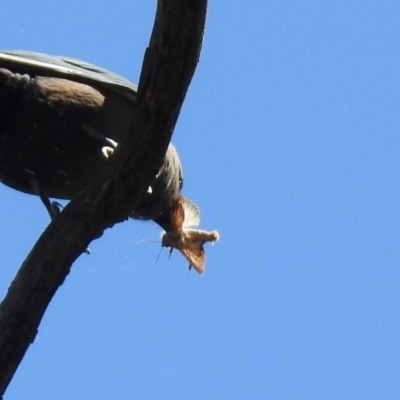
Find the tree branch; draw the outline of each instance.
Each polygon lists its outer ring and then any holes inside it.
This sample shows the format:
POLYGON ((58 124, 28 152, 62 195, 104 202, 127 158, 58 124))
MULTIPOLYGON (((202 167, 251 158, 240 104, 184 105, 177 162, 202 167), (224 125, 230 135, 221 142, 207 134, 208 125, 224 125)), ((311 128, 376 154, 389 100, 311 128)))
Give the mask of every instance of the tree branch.
POLYGON ((140 204, 141 199, 161 165, 184 99, 198 60, 202 41, 207 4, 207 0, 159 0, 154 26, 149 46, 146 51, 139 84, 138 97, 130 130, 114 154, 114 166, 106 177, 101 177, 90 185, 86 191, 77 196, 47 228, 41 236, 22 265, 0 307, 0 396, 4 393, 27 349, 34 340, 42 317, 53 296, 68 274, 72 264, 87 247, 92 240, 101 236, 105 229, 128 218, 134 208, 140 204))

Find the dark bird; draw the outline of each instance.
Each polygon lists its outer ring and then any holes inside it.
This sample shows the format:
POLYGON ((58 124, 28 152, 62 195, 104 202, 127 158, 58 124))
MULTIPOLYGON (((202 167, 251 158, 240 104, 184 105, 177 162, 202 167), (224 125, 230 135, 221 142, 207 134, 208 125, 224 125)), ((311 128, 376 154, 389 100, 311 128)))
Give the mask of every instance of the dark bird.
MULTIPOLYGON (((72 199, 109 165, 109 158, 129 127, 136 99, 137 86, 115 74, 80 60, 23 51, 2 51, 0 55, 0 181, 13 189, 40 196, 52 218, 56 212, 49 198, 72 199)), ((154 220, 168 232, 171 228, 170 210, 179 196, 182 185, 182 174, 180 160, 174 147, 170 144, 161 168, 154 179, 140 207, 131 214, 133 218, 154 220)))

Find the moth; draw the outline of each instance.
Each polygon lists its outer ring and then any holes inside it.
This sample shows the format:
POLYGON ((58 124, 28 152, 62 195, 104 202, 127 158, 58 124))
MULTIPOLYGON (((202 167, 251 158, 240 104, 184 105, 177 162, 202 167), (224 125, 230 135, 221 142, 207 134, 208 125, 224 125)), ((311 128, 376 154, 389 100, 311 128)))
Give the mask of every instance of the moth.
POLYGON ((172 229, 162 233, 162 247, 168 247, 172 250, 175 249, 179 250, 189 263, 189 269, 192 267, 202 275, 204 271, 205 255, 203 245, 208 242, 214 242, 219 239, 219 235, 217 231, 207 231, 196 229, 188 229, 199 225, 200 220, 199 215, 199 210, 197 206, 189 200, 180 195, 173 206, 171 210, 170 220, 172 229))

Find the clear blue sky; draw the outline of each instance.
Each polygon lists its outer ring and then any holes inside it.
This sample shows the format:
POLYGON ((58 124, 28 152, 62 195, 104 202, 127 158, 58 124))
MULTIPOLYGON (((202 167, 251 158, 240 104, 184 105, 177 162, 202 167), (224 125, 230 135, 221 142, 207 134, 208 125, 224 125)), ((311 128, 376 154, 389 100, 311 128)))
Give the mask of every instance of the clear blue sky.
MULTIPOLYGON (((8 390, 5 400, 119 399, 271 399, 275 400, 400 399, 400 2, 376 0, 274 1, 256 0, 243 2, 211 0, 202 56, 173 137, 183 163, 186 181, 183 193, 201 207, 201 228, 220 230, 221 242, 206 248, 207 260, 205 276, 188 271, 185 259, 175 252, 169 261, 166 249, 155 263, 160 250, 160 230, 155 224, 130 221, 116 226, 90 245, 92 256, 82 255, 49 307, 36 337, 8 390)), ((155 2, 122 0, 67 2, 59 0, 3 0, 0 18, 2 49, 23 49, 77 57, 99 65, 137 82, 143 54, 153 23, 155 2)), ((21 262, 49 221, 38 199, 1 186, 0 295, 4 295, 21 262)))

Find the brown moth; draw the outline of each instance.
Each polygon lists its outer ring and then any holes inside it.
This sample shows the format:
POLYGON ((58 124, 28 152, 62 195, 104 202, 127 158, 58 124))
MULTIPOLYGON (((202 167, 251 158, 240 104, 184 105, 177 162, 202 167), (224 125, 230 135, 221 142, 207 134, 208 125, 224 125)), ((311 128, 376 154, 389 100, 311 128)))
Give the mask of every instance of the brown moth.
POLYGON ((190 263, 189 268, 193 267, 202 275, 204 271, 205 255, 203 245, 207 242, 216 242, 219 238, 217 231, 210 232, 197 229, 187 229, 190 227, 198 226, 200 221, 198 207, 189 200, 180 195, 171 210, 171 214, 170 218, 171 224, 171 230, 162 233, 162 247, 171 247, 171 251, 177 248, 190 263))

